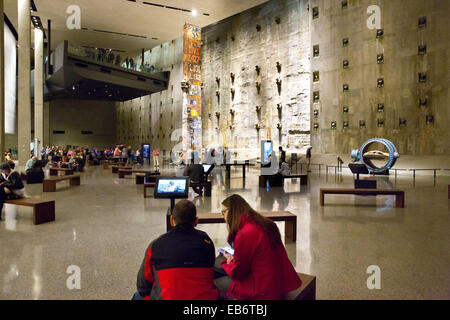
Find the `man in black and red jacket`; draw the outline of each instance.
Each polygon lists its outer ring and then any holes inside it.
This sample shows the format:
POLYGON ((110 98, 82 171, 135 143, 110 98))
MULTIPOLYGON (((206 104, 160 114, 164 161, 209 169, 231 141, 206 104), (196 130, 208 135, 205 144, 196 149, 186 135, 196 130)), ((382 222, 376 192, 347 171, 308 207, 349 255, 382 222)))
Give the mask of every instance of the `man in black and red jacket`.
POLYGON ((195 229, 198 222, 195 205, 190 200, 181 200, 175 205, 170 219, 173 229, 150 243, 137 276, 137 291, 132 300, 214 300, 218 299, 218 292, 214 285, 214 271, 215 255, 214 244, 206 233, 195 229))

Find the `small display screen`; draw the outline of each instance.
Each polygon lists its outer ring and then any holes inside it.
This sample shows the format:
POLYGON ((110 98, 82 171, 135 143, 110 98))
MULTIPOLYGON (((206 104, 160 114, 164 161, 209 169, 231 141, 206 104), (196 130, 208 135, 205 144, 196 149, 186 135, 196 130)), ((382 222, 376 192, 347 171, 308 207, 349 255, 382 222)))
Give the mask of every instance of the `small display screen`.
POLYGON ((188 197, 189 185, 189 177, 157 177, 154 192, 154 197, 161 199, 184 199, 188 197))
POLYGON ((185 179, 181 180, 177 179, 160 179, 158 185, 157 192, 165 194, 172 193, 184 194, 186 191, 187 186, 187 182, 185 179))
POLYGON ((263 163, 266 163, 268 161, 268 157, 272 154, 272 141, 265 141, 264 144, 264 156, 263 163))

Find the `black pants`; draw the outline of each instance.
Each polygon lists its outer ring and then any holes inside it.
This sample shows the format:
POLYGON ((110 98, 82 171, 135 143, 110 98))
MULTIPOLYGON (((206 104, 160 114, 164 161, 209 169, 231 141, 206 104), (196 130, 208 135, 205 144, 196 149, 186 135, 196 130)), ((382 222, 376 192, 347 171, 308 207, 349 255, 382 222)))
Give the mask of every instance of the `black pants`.
POLYGON ((0 186, 0 221, 2 218, 2 212, 5 200, 7 200, 9 198, 4 189, 6 188, 2 186, 0 186))
MULTIPOLYGON (((203 187, 192 187, 192 189, 193 189, 195 193, 200 194, 202 193, 203 187)), ((201 183, 198 181, 191 181, 194 183, 201 183)))
POLYGON ((215 261, 214 270, 214 283, 219 292, 219 299, 229 299, 231 298, 226 296, 226 293, 231 285, 232 281, 233 281, 232 278, 227 275, 223 268, 221 263, 225 260, 225 257, 221 254, 219 254, 215 261))

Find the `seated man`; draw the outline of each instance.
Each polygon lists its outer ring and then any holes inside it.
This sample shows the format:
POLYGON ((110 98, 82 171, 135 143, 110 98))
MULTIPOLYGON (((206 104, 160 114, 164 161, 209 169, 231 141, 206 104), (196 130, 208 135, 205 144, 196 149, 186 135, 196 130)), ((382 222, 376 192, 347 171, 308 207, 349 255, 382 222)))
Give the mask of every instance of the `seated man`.
POLYGON ((1 170, 0 179, 0 219, 1 221, 1 216, 4 203, 6 199, 16 199, 20 198, 24 196, 24 186, 20 175, 17 171, 12 171, 10 165, 7 163, 3 163, 5 164, 0 165, 0 172, 1 170))
POLYGON ((137 281, 137 291, 132 300, 218 300, 218 292, 214 285, 214 271, 215 255, 214 244, 206 233, 195 229, 198 222, 195 205, 190 200, 181 200, 174 207, 170 220, 171 224, 174 228, 150 243, 138 274, 137 281))
POLYGON ((45 160, 36 160, 33 165, 30 169, 26 171, 27 179, 27 184, 33 184, 42 183, 45 177, 45 172, 44 174, 43 168, 47 165, 47 161, 45 160))
POLYGON ((284 159, 280 166, 280 169, 278 170, 278 174, 281 174, 283 176, 289 176, 291 173, 291 171, 288 163, 284 159))
POLYGON ((38 157, 34 156, 26 162, 25 171, 27 174, 28 172, 28 171, 32 169, 37 160, 37 158, 38 157))
MULTIPOLYGON (((196 164, 192 165, 188 166, 190 167, 185 168, 184 173, 185 176, 189 176, 191 182, 195 183, 199 183, 204 181, 204 169, 202 165, 200 164, 196 164)), ((203 187, 192 187, 194 191, 195 192, 199 195, 201 196, 203 192, 202 191, 203 187)))

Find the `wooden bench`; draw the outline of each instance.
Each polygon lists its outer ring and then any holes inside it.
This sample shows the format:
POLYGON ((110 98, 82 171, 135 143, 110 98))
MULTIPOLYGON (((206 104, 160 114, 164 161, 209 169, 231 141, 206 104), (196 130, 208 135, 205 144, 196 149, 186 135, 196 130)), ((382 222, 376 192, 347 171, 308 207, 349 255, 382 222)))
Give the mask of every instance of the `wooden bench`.
POLYGON ((141 173, 136 173, 136 184, 139 185, 144 184, 145 182, 145 174, 141 173))
POLYGON ((148 197, 147 196, 147 188, 154 188, 156 184, 155 182, 147 182, 145 183, 144 184, 144 198, 148 197))
POLYGON ((147 169, 134 169, 120 168, 118 171, 119 178, 124 178, 126 174, 127 175, 131 175, 134 173, 141 173, 148 174, 156 176, 161 174, 158 172, 147 169))
POLYGON ((366 196, 389 195, 395 195, 396 201, 396 208, 404 208, 404 191, 395 189, 365 189, 343 188, 320 188, 320 205, 324 207, 324 198, 325 194, 349 194, 366 196))
POLYGON ((80 175, 68 175, 64 176, 51 176, 44 179, 43 184, 43 192, 56 192, 56 182, 64 181, 65 180, 69 180, 70 182, 70 186, 80 185, 80 175))
POLYGON ((73 175, 73 170, 68 168, 50 168, 49 171, 50 176, 57 176, 58 174, 58 172, 64 172, 66 176, 67 175, 73 175))
MULTIPOLYGON (((297 216, 288 211, 261 211, 260 213, 266 217, 271 219, 273 221, 285 221, 285 236, 289 239, 295 242, 296 241, 297 225, 297 216)), ((225 223, 224 217, 219 213, 198 213, 197 215, 199 224, 202 223, 206 224, 211 223, 225 223)))
POLYGON ((211 195, 212 184, 210 181, 198 182, 192 182, 191 180, 190 185, 190 187, 203 187, 204 191, 204 195, 208 197, 212 196, 211 195))
POLYGON ((39 198, 27 197, 28 198, 23 198, 12 200, 6 200, 5 203, 10 204, 22 206, 33 207, 34 223, 36 225, 48 222, 55 221, 55 200, 44 200, 39 198))
POLYGON ((126 167, 121 165, 117 166, 119 165, 113 165, 115 166, 111 166, 112 172, 113 173, 118 173, 119 170, 122 169, 132 170, 132 167, 126 167))
POLYGON ((285 300, 316 300, 316 276, 301 273, 297 273, 300 278, 302 282, 302 285, 298 288, 297 289, 290 292, 285 296, 285 300))

